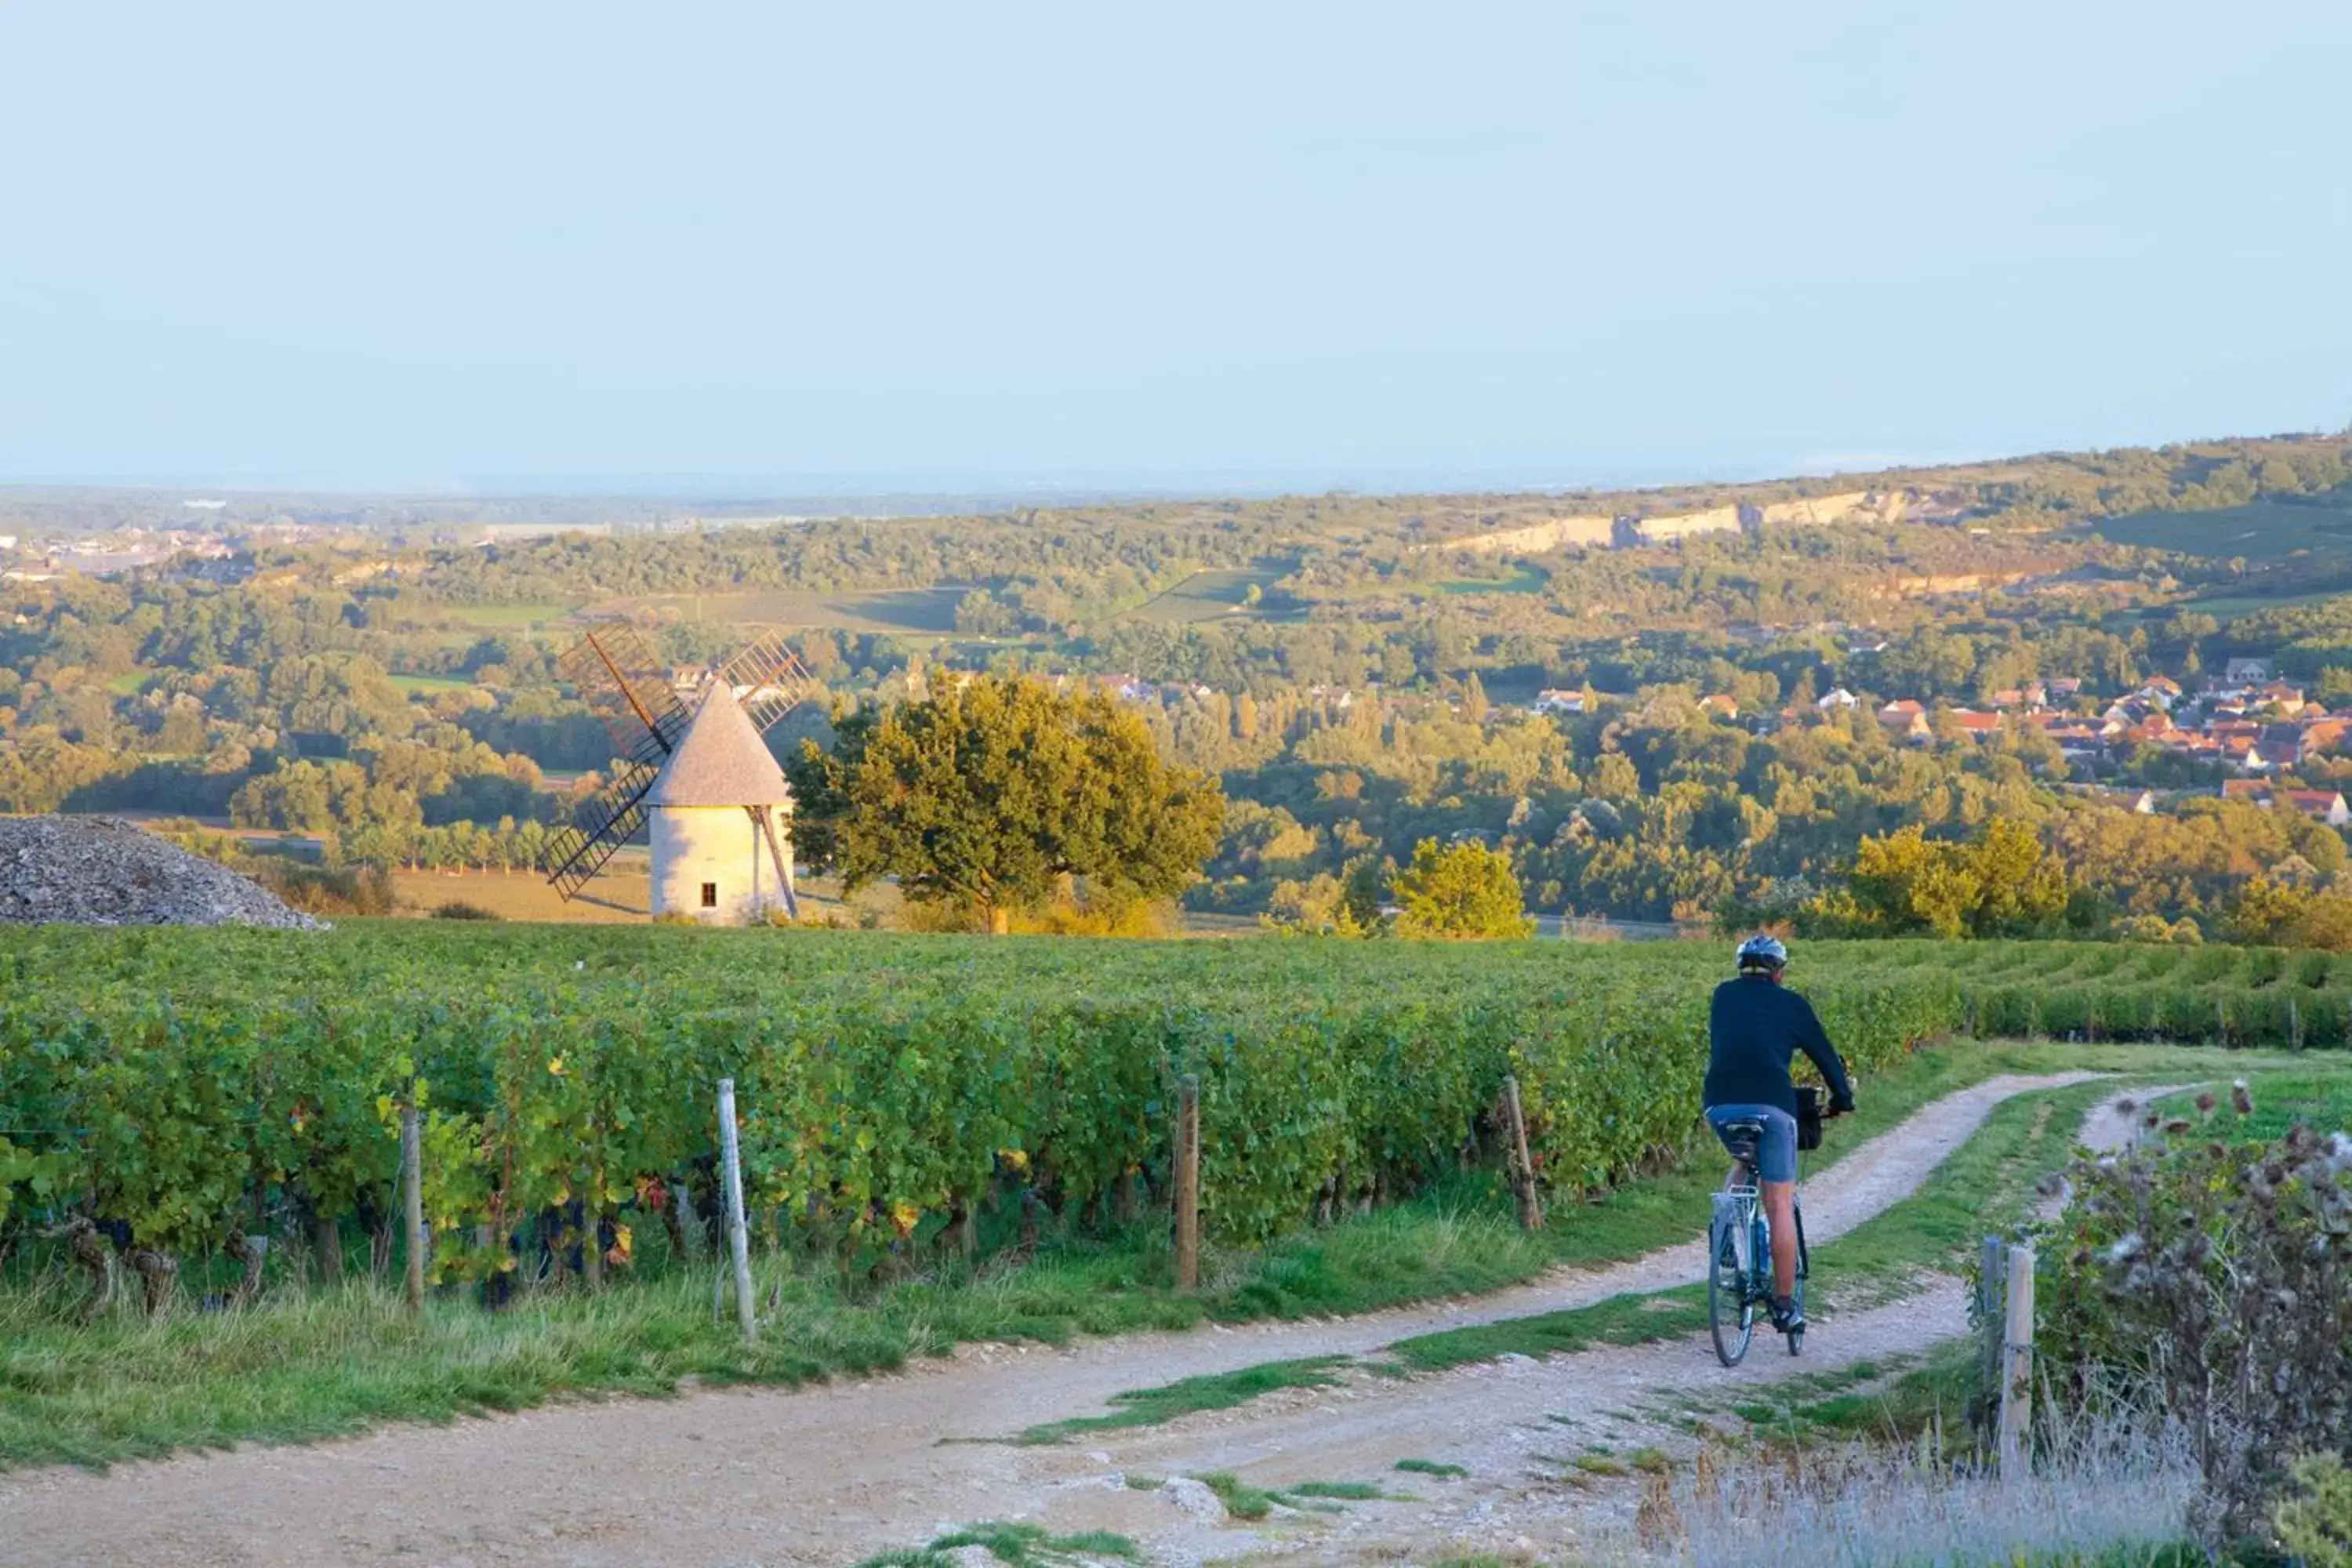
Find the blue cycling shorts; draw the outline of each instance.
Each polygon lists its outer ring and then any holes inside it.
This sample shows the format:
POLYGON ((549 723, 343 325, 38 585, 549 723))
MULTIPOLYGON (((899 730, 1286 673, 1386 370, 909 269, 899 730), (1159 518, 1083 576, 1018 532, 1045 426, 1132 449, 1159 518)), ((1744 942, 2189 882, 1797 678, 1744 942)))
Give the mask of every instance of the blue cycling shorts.
POLYGON ((1723 1128, 1733 1122, 1754 1122, 1763 1128, 1757 1152, 1757 1175, 1762 1182, 1790 1183, 1796 1179, 1798 1130, 1795 1117, 1778 1107, 1750 1104, 1728 1104, 1706 1108, 1705 1117, 1730 1151, 1732 1142, 1724 1136, 1723 1128))

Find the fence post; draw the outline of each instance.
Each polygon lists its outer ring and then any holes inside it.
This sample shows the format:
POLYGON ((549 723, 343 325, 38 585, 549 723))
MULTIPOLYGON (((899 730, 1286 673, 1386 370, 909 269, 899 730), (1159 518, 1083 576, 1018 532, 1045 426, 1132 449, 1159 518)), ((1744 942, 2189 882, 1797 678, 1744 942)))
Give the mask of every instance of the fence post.
POLYGON ((1999 1457, 2000 1475, 2004 1480, 2023 1479, 2030 1463, 2032 1350, 2034 1329, 2034 1248, 2029 1244, 2013 1245, 2008 1251, 1999 1457))
POLYGON ((1188 1074, 1180 1080, 1175 1145, 1175 1244, 1178 1289, 1191 1292, 1198 1288, 1200 1256, 1199 1205, 1200 1120, 1199 1079, 1188 1074))
POLYGON ((1520 1092, 1516 1075, 1507 1075, 1503 1084, 1504 1106, 1511 1141, 1510 1151, 1513 1189, 1517 1201, 1518 1221, 1523 1230, 1537 1231, 1543 1227, 1544 1216, 1533 1170, 1520 1092))
POLYGON ((592 1170, 587 1188, 581 1195, 583 1267, 583 1282, 587 1291, 593 1293, 601 1289, 603 1281, 603 1258, 601 1242, 601 1213, 604 1181, 601 1167, 592 1170))
POLYGON ((1981 1244, 1979 1308, 1981 1342, 1980 1385, 1984 1392, 1983 1434, 1990 1438, 1997 1429, 2001 1393, 2002 1346, 2004 1334, 2004 1299, 2005 1245, 1997 1236, 1987 1235, 1981 1244))
POLYGON ((747 1342, 756 1342, 756 1321, 749 1256, 733 1079, 729 1078, 720 1079, 718 1089, 718 1111, 720 1132, 724 1193, 738 1319, 747 1342))
POLYGON ((2287 1000, 2290 1043, 2293 1049, 2301 1050, 2304 1045, 2303 1032, 2298 1004, 2291 994, 2287 1000))
POLYGON ((404 1300, 410 1311, 420 1311, 424 1301, 424 1225, 421 1189, 421 1154, 419 1117, 413 1081, 401 1108, 401 1155, 405 1262, 404 1300))

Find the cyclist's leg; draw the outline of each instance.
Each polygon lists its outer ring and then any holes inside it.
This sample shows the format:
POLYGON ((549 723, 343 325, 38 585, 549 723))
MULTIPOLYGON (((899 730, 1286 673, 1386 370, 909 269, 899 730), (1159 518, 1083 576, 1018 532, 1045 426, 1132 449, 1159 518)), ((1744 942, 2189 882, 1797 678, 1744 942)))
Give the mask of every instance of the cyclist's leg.
POLYGON ((1759 1183, 1759 1192, 1769 1222, 1772 1254, 1773 1294, 1780 1298, 1789 1298, 1794 1293, 1797 1254, 1794 1223, 1794 1182, 1777 1182, 1767 1180, 1759 1183))
POLYGON ((1765 1114, 1759 1118, 1764 1128, 1759 1149, 1759 1188, 1770 1232, 1773 1271, 1773 1292, 1776 1298, 1790 1298, 1794 1292, 1798 1244, 1794 1212, 1797 1133, 1794 1117, 1775 1108, 1764 1108, 1765 1114))

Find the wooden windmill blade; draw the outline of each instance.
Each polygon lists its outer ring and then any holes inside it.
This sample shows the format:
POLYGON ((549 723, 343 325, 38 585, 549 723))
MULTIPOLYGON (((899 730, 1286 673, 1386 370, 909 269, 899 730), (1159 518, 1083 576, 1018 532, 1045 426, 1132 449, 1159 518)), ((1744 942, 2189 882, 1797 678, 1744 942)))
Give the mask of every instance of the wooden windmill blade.
POLYGON ((690 717, 641 636, 625 623, 614 623, 589 633, 557 659, 560 672, 607 728, 619 755, 656 768, 676 745, 690 717))
POLYGON ((821 689, 778 632, 771 632, 738 654, 718 674, 718 679, 740 693, 744 710, 763 735, 798 706, 821 689))
POLYGON ((625 759, 617 765, 614 777, 604 789, 575 806, 573 820, 551 837, 541 862, 550 881, 567 900, 612 858, 645 821, 644 799, 660 773, 658 766, 625 759))
POLYGON ((624 624, 592 631, 558 659, 559 669, 606 726, 621 760, 604 788, 575 808, 572 821, 551 837, 542 863, 551 883, 567 900, 643 826, 645 798, 686 728, 689 716, 640 636, 624 624))

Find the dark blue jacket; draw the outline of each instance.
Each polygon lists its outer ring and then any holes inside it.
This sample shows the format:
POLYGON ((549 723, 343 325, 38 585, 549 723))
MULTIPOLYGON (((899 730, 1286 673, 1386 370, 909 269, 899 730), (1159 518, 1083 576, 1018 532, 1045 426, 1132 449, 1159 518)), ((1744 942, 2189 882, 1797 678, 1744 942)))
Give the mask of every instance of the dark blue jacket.
POLYGON ((1844 1067, 1809 1002, 1764 976, 1741 976, 1720 984, 1713 994, 1710 1014, 1711 1058, 1702 1094, 1705 1106, 1753 1104, 1777 1107, 1795 1115, 1796 1099, 1790 1070, 1794 1053, 1801 1049, 1815 1063, 1830 1090, 1833 1110, 1853 1110, 1853 1092, 1844 1067))

